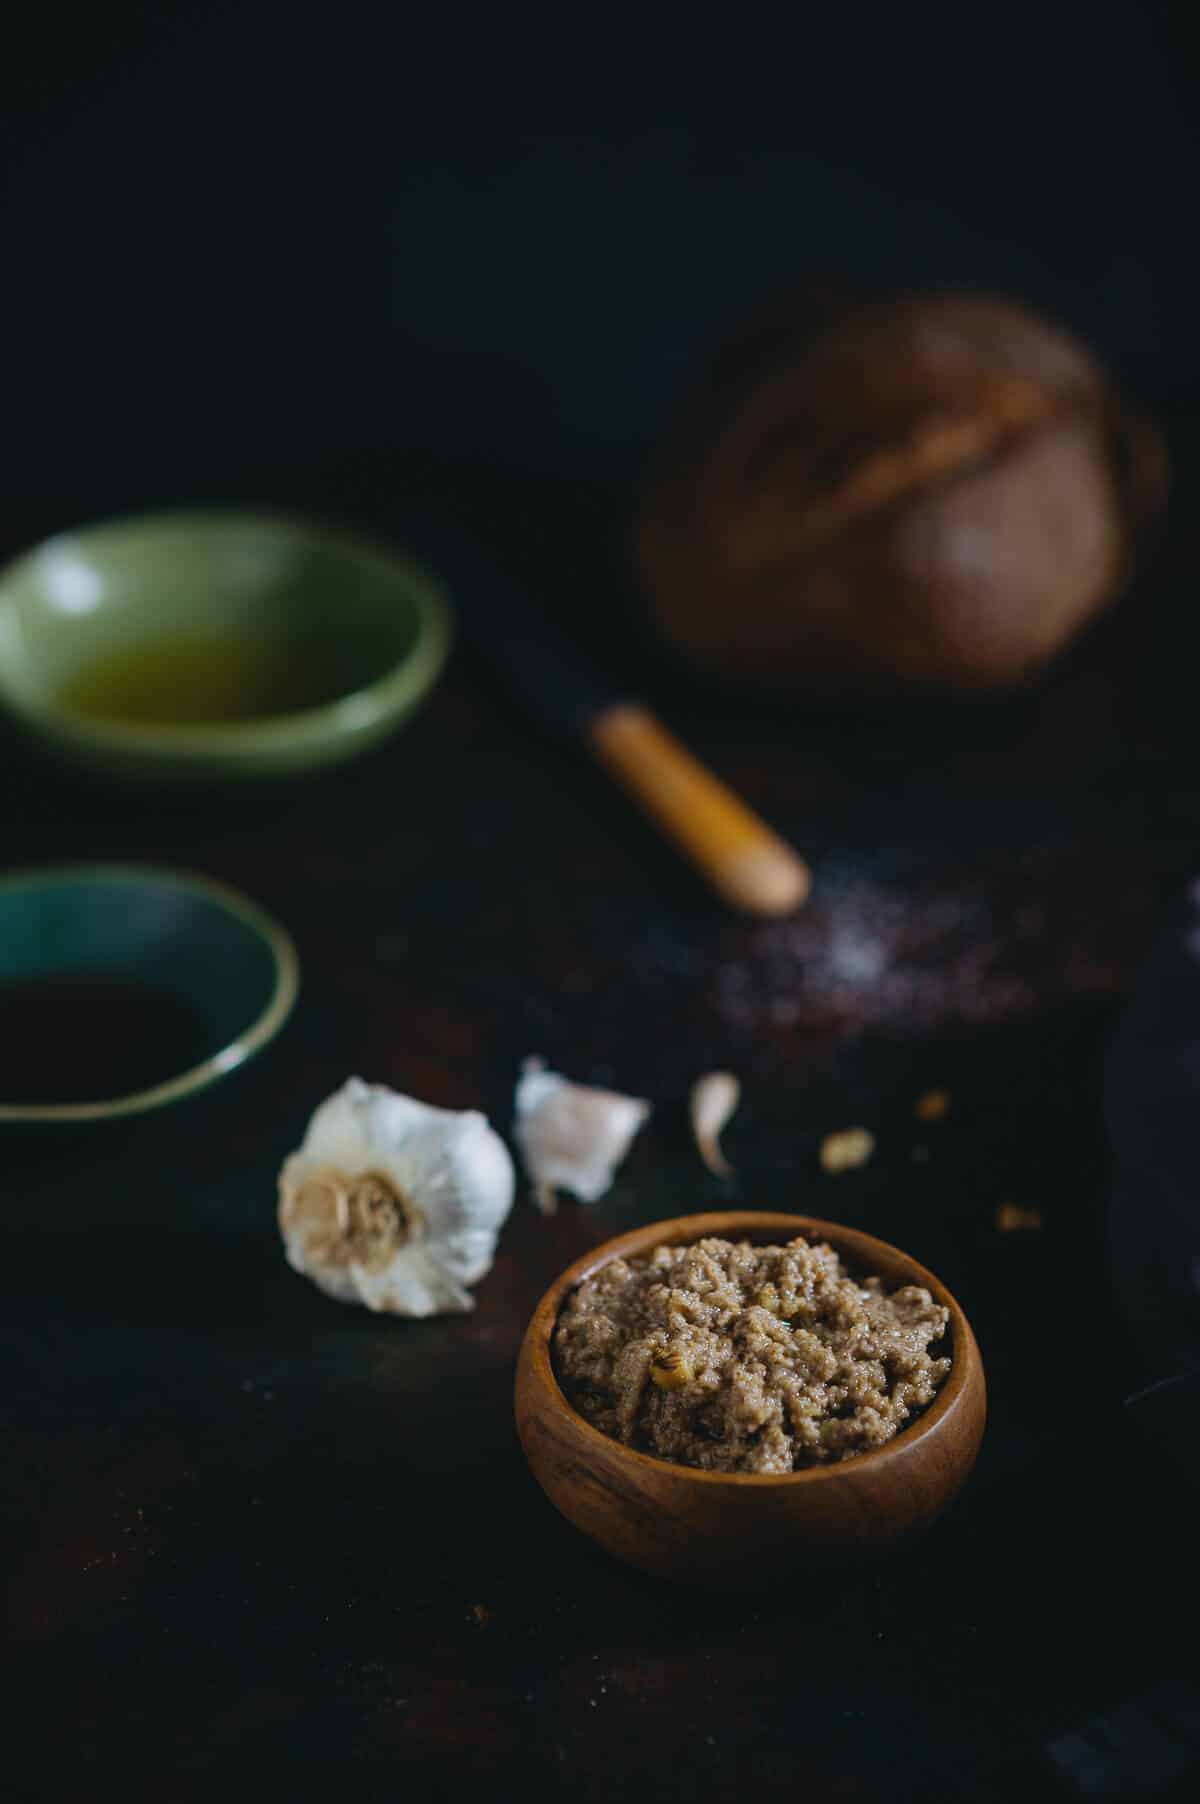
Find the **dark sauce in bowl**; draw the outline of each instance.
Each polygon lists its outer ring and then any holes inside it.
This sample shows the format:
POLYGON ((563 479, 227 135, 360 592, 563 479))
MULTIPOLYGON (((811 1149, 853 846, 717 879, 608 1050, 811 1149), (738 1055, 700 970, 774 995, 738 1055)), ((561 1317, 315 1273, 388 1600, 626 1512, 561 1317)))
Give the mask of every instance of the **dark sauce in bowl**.
POLYGON ((219 1049, 211 1026, 186 998, 117 972, 80 970, 0 982, 0 1105, 66 1104, 116 1099, 160 1084, 203 1062, 219 1049))

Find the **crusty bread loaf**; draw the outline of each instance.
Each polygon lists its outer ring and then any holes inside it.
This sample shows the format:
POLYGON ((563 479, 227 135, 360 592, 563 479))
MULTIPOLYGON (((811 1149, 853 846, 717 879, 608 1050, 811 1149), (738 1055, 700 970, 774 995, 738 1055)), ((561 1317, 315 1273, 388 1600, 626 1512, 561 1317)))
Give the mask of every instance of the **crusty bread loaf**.
POLYGON ((656 451, 644 485, 635 541, 639 575, 657 629, 692 665, 715 675, 777 690, 839 690, 904 683, 971 689, 1011 686, 1036 671, 1121 590, 1130 569, 1135 525, 1160 485, 1164 457, 1156 433, 1130 420, 1103 369, 1079 343, 1013 301, 943 293, 852 305, 806 299, 771 309, 717 351, 656 451))

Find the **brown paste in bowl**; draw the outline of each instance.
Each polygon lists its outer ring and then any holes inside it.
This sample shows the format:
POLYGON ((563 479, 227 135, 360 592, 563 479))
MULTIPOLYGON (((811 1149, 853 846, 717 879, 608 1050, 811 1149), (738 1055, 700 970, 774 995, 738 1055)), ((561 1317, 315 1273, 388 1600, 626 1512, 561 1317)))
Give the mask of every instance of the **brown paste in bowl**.
POLYGON ((715 1471, 782 1474, 855 1455, 887 1443, 931 1401, 950 1370, 951 1359, 930 1353, 946 1334, 950 1312, 919 1285, 886 1290, 882 1278, 852 1279, 833 1248, 798 1237, 781 1247, 706 1238, 687 1246, 662 1246, 646 1257, 610 1261, 568 1296, 553 1340, 556 1371, 571 1404, 597 1429, 642 1451, 670 1461, 715 1471))

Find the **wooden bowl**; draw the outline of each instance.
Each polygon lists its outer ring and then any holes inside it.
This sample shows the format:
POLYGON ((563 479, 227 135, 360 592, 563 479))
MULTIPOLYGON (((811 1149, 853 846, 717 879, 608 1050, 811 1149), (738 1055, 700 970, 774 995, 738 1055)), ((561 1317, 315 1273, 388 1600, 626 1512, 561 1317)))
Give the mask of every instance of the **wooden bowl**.
POLYGON ((937 1278, 904 1252, 863 1232, 794 1214, 736 1211, 685 1216, 639 1228, 600 1245, 571 1265, 542 1296, 524 1337, 517 1365, 515 1399, 517 1432, 533 1475, 559 1512, 620 1560, 661 1576, 739 1588, 890 1548, 931 1523, 955 1497, 974 1464, 987 1414, 984 1372, 976 1340, 960 1305, 937 1278), (856 1274, 878 1274, 894 1285, 919 1283, 950 1311, 951 1371, 929 1408, 889 1443, 862 1455, 784 1475, 732 1474, 700 1470, 638 1452, 598 1431, 573 1409, 559 1385, 552 1364, 552 1336, 567 1293, 613 1258, 633 1256, 711 1236, 781 1244, 799 1235, 831 1244, 856 1274))

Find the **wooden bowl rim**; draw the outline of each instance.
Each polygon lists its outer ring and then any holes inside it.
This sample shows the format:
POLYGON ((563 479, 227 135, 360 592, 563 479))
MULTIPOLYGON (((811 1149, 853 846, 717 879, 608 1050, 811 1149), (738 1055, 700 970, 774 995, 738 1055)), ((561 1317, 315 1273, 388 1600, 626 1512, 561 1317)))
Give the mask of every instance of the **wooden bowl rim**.
POLYGON ((614 1452, 638 1465, 704 1484, 761 1487, 828 1482, 900 1457, 941 1424, 959 1406, 973 1383, 984 1381, 981 1356, 967 1316, 951 1292, 939 1278, 902 1249, 864 1231, 814 1217, 780 1212, 740 1210, 711 1212, 673 1218, 631 1229, 587 1251, 566 1268, 544 1293, 532 1315, 523 1340, 520 1363, 529 1356, 534 1374, 555 1406, 611 1456, 614 1452), (567 1293, 602 1266, 627 1253, 644 1253, 660 1245, 685 1244, 713 1235, 728 1236, 741 1229, 741 1237, 750 1239, 791 1228, 790 1238, 802 1235, 828 1241, 838 1251, 849 1250, 854 1263, 870 1267, 872 1250, 878 1249, 907 1268, 910 1282, 922 1283, 949 1311, 953 1351, 951 1372, 927 1409, 886 1444, 846 1460, 813 1466, 792 1473, 760 1474, 709 1471, 642 1452, 598 1430, 574 1408, 559 1384, 551 1355, 552 1336, 567 1293))

